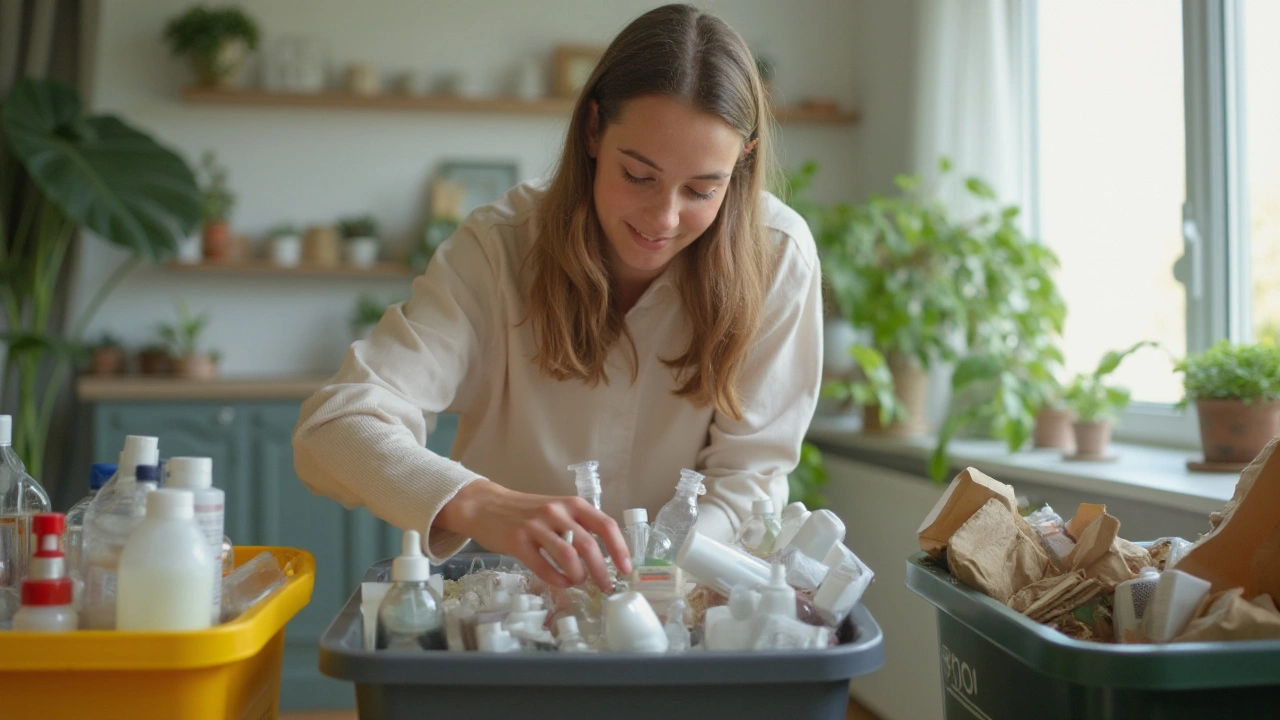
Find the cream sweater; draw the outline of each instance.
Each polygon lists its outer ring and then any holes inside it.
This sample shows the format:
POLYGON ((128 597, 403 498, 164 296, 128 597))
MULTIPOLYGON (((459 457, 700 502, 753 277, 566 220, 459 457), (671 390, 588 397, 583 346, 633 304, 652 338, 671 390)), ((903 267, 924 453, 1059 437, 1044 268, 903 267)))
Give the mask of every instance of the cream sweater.
POLYGON ((540 188, 528 184, 515 187, 499 202, 476 210, 435 254, 425 274, 415 279, 410 300, 389 308, 368 339, 352 344, 338 373, 304 403, 293 439, 296 473, 314 491, 350 507, 362 506, 397 527, 422 531, 431 558, 437 562, 457 552, 469 539, 432 526, 438 511, 467 483, 483 477, 518 491, 559 496, 576 495, 571 463, 599 460, 604 511, 620 521, 624 508, 645 507, 652 518, 673 493, 681 468, 693 468, 706 475, 706 494, 700 498, 699 529, 721 539, 729 539, 749 513, 752 499, 769 496, 779 509, 788 499, 787 474, 797 466, 801 441, 817 402, 822 352, 821 276, 814 241, 801 217, 770 194, 765 196, 767 223, 784 248, 757 339, 740 381, 745 416, 739 421, 675 396, 673 373, 659 359, 677 357, 688 345, 690 330, 670 271, 656 279, 625 317, 639 357, 639 377, 632 383, 626 350, 616 346, 607 363, 609 382, 592 387, 580 381, 556 381, 542 376, 531 360, 537 351, 529 323, 519 324, 527 308, 520 270, 534 240, 540 188), (459 429, 449 460, 424 448, 438 412, 458 413, 459 429))

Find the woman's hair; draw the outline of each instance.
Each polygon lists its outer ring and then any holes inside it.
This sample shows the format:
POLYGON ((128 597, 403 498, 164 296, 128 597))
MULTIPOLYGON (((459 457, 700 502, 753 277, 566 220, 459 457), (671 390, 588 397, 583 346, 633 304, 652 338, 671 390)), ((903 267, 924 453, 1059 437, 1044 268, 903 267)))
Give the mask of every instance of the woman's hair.
POLYGON ((635 347, 627 331, 604 245, 607 241, 592 202, 596 161, 588 155, 587 134, 593 100, 598 106, 598 133, 619 118, 627 101, 642 96, 665 96, 719 117, 756 146, 740 156, 718 215, 704 234, 680 253, 678 286, 691 328, 689 346, 679 357, 662 359, 676 373, 676 395, 740 419, 743 405, 736 385, 759 326, 777 255, 764 224, 761 193, 774 172, 770 132, 771 116, 753 56, 742 38, 722 20, 687 5, 670 5, 651 10, 630 23, 608 47, 577 99, 561 159, 539 208, 537 240, 529 258, 532 273, 528 314, 539 347, 535 361, 545 375, 560 380, 579 379, 591 384, 606 381, 605 362, 614 343, 625 340, 631 353, 633 382, 639 369, 635 347))

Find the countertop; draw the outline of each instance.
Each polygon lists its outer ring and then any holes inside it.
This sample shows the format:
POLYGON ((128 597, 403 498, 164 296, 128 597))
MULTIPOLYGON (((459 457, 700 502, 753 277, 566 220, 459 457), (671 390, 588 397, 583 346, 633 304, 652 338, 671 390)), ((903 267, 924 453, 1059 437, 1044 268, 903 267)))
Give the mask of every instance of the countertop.
POLYGON ((328 376, 316 375, 270 377, 225 377, 208 380, 197 380, 184 378, 132 376, 108 377, 81 376, 76 382, 77 395, 81 402, 126 401, 216 401, 253 400, 304 400, 321 386, 328 376))

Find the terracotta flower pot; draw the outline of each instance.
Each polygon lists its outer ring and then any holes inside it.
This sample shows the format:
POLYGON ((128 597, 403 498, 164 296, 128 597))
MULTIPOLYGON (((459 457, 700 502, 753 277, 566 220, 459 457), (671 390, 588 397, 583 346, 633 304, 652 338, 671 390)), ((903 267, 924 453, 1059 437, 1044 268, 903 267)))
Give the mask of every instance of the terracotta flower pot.
POLYGON ((208 54, 195 53, 190 56, 191 65, 200 85, 220 89, 228 89, 234 86, 243 66, 249 49, 243 40, 224 40, 219 46, 216 52, 208 54))
POLYGON ((89 371, 92 376, 111 376, 123 374, 126 357, 123 349, 119 347, 95 347, 91 351, 89 371))
POLYGON ((217 378, 217 363, 210 354, 196 354, 173 359, 174 376, 188 379, 207 380, 217 378))
POLYGON ((1081 460, 1098 460, 1111 459, 1107 454, 1112 434, 1112 424, 1108 421, 1082 422, 1072 422, 1075 444, 1075 454, 1070 458, 1081 460))
POLYGON ((903 408, 906 415, 905 419, 892 422, 887 426, 883 426, 880 421, 878 404, 864 407, 864 417, 863 432, 896 436, 911 436, 925 433, 928 428, 925 416, 928 384, 928 372, 917 360, 895 353, 890 353, 887 360, 894 382, 894 394, 903 408))
POLYGON ((203 253, 206 260, 219 261, 230 259, 233 253, 232 239, 228 223, 224 221, 213 221, 205 224, 203 234, 203 253))
POLYGON ((153 376, 169 375, 172 371, 172 359, 167 352, 160 350, 145 350, 138 353, 139 372, 144 375, 153 376))
POLYGON ((1070 451, 1074 444, 1072 424, 1074 413, 1069 410, 1062 409, 1044 408, 1037 413, 1033 432, 1033 445, 1037 448, 1053 448, 1070 451))
POLYGON ((1280 434, 1280 400, 1253 403, 1247 404, 1237 399, 1202 399, 1196 401, 1202 445, 1206 463, 1233 463, 1246 464, 1254 460, 1272 438, 1280 434))

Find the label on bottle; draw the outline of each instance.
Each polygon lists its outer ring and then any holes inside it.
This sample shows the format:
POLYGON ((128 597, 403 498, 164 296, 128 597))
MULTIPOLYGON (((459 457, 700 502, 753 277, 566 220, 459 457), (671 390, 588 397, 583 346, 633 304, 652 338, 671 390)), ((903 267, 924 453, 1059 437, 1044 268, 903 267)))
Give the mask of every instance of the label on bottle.
POLYGON ((0 587, 9 587, 18 588, 25 575, 31 553, 29 546, 30 515, 0 515, 0 587))
POLYGON ((648 599, 659 598, 668 598, 683 596, 684 586, 683 571, 677 566, 660 566, 646 565, 634 568, 631 579, 631 589, 641 593, 648 599))
POLYGON ((213 621, 215 625, 220 622, 221 614, 222 568, 222 542, 224 534, 224 503, 198 503, 194 505, 194 518, 198 527, 208 542, 213 560, 213 592, 212 605, 213 621))

